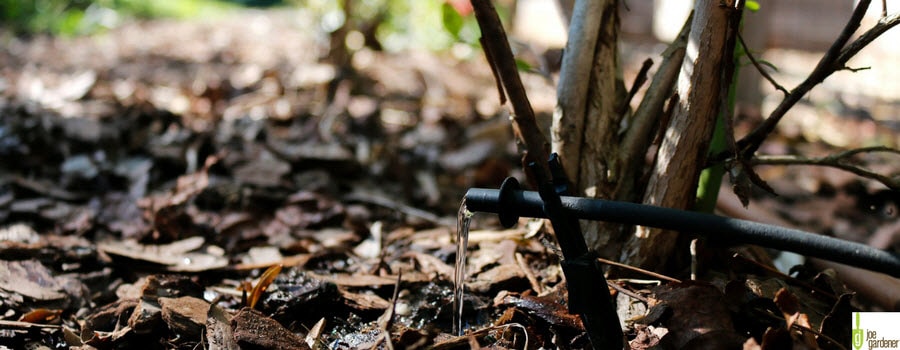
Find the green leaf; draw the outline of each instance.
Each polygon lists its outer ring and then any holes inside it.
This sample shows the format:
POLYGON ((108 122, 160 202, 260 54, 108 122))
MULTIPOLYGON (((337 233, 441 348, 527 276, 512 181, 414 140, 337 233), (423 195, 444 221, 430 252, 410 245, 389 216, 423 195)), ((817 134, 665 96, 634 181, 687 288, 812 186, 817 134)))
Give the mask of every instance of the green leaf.
POLYGON ((517 68, 520 72, 530 72, 534 70, 532 66, 528 63, 520 59, 516 58, 515 61, 517 68))
POLYGON ((745 9, 755 12, 759 11, 760 7, 760 3, 754 0, 747 0, 745 4, 745 9))
POLYGON ((460 30, 461 30, 464 24, 464 19, 450 4, 445 2, 442 6, 442 19, 443 25, 445 29, 449 33, 455 38, 459 37, 460 30))
POLYGON ((82 24, 84 17, 84 12, 76 9, 77 10, 71 10, 63 14, 61 19, 56 23, 56 32, 66 35, 73 35, 78 34, 82 24))

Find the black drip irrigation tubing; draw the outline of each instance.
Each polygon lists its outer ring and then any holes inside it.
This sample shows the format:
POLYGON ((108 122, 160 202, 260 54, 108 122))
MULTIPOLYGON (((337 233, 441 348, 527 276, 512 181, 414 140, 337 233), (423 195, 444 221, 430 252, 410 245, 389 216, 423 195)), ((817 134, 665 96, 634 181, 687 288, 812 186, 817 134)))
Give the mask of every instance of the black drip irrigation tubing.
MULTIPOLYGON (((884 273, 896 277, 900 277, 900 254, 879 250, 866 245, 794 229, 713 215, 639 204, 578 197, 561 196, 562 207, 572 215, 580 219, 611 222, 652 227, 700 235, 712 241, 734 244, 751 244, 793 252, 884 273)), ((514 178, 508 178, 499 189, 470 188, 465 196, 466 208, 473 212, 488 212, 498 214, 502 225, 512 227, 520 217, 546 218, 543 202, 538 192, 520 190, 518 183, 514 178)))

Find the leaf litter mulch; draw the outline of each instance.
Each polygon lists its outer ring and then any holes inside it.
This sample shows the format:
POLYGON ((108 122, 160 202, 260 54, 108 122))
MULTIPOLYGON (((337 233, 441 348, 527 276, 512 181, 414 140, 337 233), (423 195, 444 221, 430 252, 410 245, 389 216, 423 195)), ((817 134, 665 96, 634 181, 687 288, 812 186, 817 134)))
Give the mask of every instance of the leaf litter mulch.
MULTIPOLYGON (((490 74, 482 60, 457 61, 431 54, 389 55, 368 50, 355 53, 350 70, 327 64, 325 39, 289 13, 250 13, 240 17, 204 22, 156 21, 126 25, 101 35, 68 39, 2 36, 0 102, 0 348, 175 348, 179 349, 294 348, 584 348, 589 345, 580 319, 568 312, 558 254, 543 222, 523 220, 517 228, 503 231, 491 215, 477 215, 469 240, 464 321, 470 328, 466 337, 451 336, 456 217, 462 195, 468 187, 495 187, 508 175, 518 175, 516 150, 490 74)), ((861 305, 833 274, 802 270, 795 278, 773 273, 739 256, 705 283, 673 282, 656 278, 610 280, 631 348, 782 348, 840 348, 849 346, 850 312, 861 305)), ((541 77, 530 77, 531 90, 552 94, 553 87, 541 77)), ((880 223, 871 220, 856 225, 876 228, 880 223)))

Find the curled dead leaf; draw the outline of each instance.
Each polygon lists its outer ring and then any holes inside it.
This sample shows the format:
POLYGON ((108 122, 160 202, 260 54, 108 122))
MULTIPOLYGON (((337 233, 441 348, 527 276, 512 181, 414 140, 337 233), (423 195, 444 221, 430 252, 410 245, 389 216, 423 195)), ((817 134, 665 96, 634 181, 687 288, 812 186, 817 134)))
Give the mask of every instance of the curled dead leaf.
POLYGON ((248 297, 247 304, 251 309, 255 307, 256 304, 262 295, 268 288, 282 270, 283 265, 279 264, 270 267, 263 273, 252 289, 248 297))

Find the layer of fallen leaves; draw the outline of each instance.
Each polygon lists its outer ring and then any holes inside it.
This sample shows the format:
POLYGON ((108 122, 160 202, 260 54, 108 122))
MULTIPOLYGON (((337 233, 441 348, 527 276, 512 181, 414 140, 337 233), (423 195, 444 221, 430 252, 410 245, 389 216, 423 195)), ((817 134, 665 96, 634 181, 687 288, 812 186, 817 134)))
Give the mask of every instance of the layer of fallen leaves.
MULTIPOLYGON (((69 39, 1 37, 7 49, 0 53, 0 224, 0 344, 7 347, 232 349, 243 348, 468 348, 587 348, 583 323, 567 309, 565 286, 548 230, 541 222, 524 222, 513 230, 480 229, 470 233, 464 318, 468 336, 451 336, 455 217, 462 193, 471 186, 494 187, 517 167, 508 124, 498 104, 489 73, 480 61, 458 62, 426 54, 391 56, 369 50, 355 53, 352 68, 331 66, 312 30, 289 20, 290 15, 269 13, 210 23, 153 22, 130 25, 98 37, 69 39)), ((613 280, 610 287, 632 348, 838 348, 849 343, 851 294, 829 274, 806 273, 794 278, 778 275, 738 257, 728 257, 732 269, 706 283, 678 283, 655 280, 613 280)), ((479 227, 497 227, 490 218, 479 227)))

